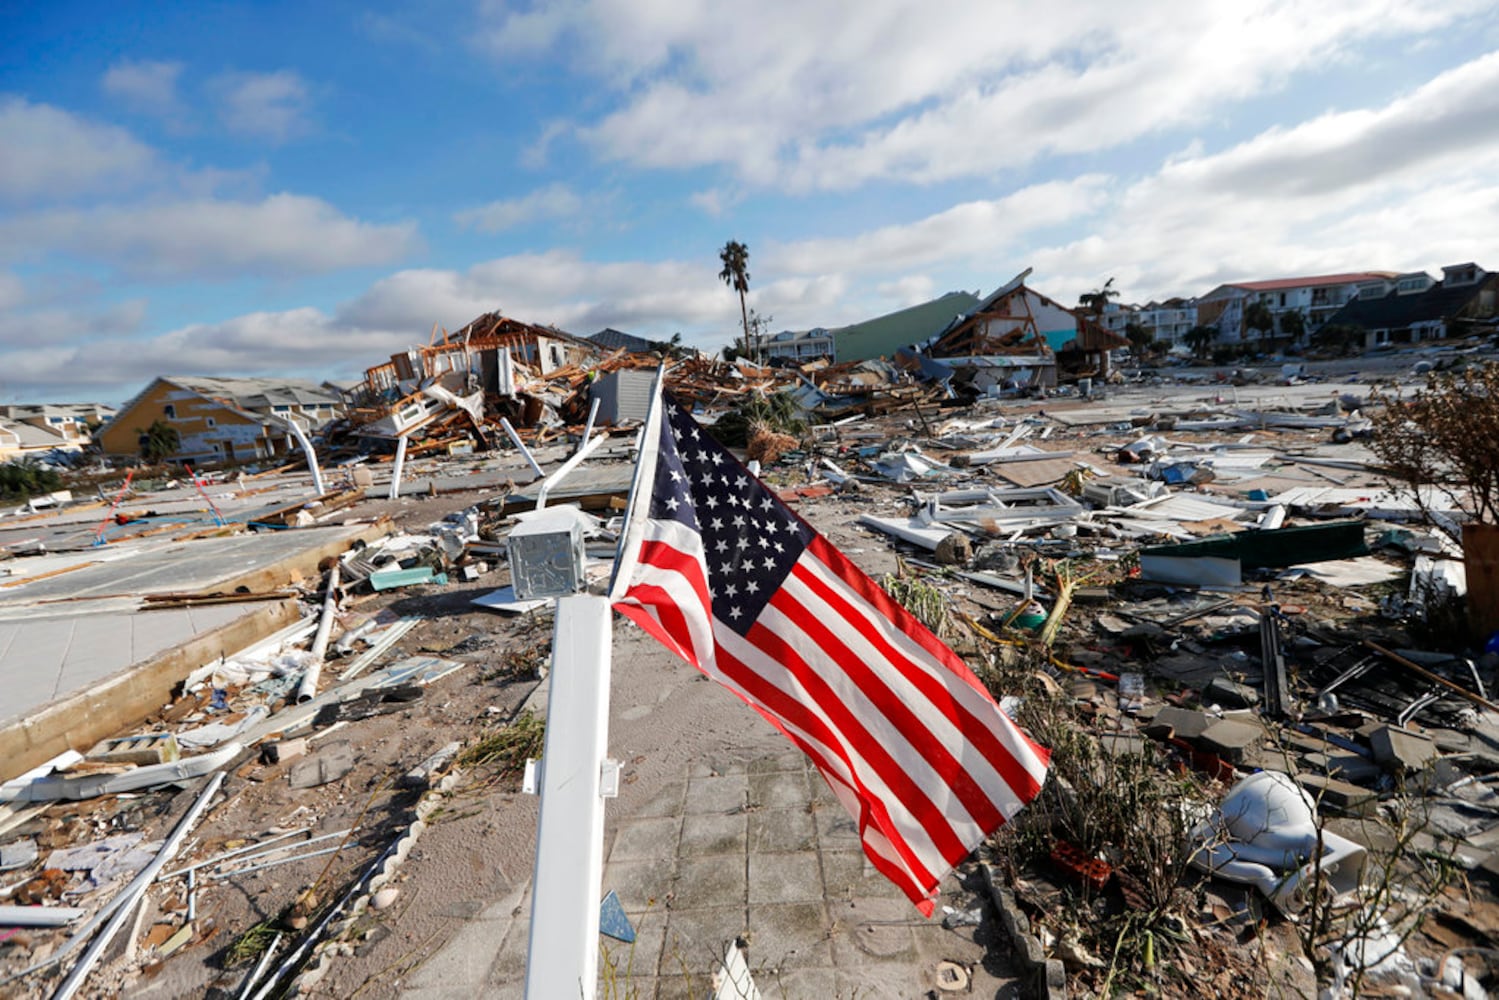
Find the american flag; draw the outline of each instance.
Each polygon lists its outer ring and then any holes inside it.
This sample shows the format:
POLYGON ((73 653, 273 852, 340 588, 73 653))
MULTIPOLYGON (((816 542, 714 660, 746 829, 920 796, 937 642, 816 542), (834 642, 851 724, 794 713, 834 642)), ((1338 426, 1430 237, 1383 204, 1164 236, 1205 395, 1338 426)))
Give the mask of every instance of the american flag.
POLYGON ((1019 732, 956 654, 770 492, 669 397, 657 394, 646 423, 631 504, 611 593, 614 607, 690 663, 734 692, 809 756, 857 824, 867 858, 930 917, 939 880, 1040 791, 1050 754, 1019 732))

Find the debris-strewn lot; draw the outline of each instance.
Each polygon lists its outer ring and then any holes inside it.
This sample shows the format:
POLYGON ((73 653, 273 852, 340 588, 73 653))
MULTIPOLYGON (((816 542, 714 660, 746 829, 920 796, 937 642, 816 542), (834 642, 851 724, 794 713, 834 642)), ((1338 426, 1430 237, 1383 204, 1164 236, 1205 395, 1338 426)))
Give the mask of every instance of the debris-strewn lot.
MULTIPOLYGON (((722 370, 689 368, 704 420, 718 416, 784 499, 958 651, 1022 727, 1053 754, 1043 794, 978 852, 1012 906, 996 947, 1077 995, 1483 995, 1496 973, 1499 863, 1499 658, 1468 608, 1461 489, 1412 495, 1387 479, 1373 436, 1380 416, 1411 387, 1338 383, 1115 386, 1080 395, 953 401, 852 369, 796 405, 744 388, 711 392, 722 370), (837 412, 819 409, 843 385, 837 412)), ((119 506, 68 507, 0 523, 10 574, 2 599, 35 614, 48 582, 96 572, 101 553, 172 552, 187 580, 196 536, 263 530, 268 537, 352 522, 374 529, 308 571, 190 589, 146 586, 98 596, 129 621, 169 611, 296 599, 291 625, 188 664, 152 709, 11 779, 0 806, 0 995, 43 996, 77 979, 84 996, 248 996, 300 989, 332 996, 390 996, 472 916, 529 879, 537 804, 519 791, 525 759, 540 756, 543 717, 529 706, 549 661, 550 610, 510 592, 504 537, 537 498, 531 469, 504 443, 495 453, 409 458, 394 500, 388 463, 312 502, 299 472, 205 485, 137 482, 119 506)), ((727 696, 680 719, 651 711, 696 675, 617 621, 615 660, 646 667, 616 670, 615 703, 630 707, 614 740, 631 748, 611 815, 629 815, 683 762, 740 744, 742 707, 727 696)), ((632 430, 622 426, 549 496, 591 513, 589 578, 606 581, 632 467, 632 430)), ((573 452, 583 414, 573 402, 534 456, 549 473, 573 452)))

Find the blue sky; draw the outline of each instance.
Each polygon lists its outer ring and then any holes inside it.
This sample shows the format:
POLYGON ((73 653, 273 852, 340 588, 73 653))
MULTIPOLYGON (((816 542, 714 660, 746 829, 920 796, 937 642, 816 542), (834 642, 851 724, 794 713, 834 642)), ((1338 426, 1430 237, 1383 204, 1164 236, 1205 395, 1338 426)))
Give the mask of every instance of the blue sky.
POLYGON ((1065 302, 1113 277, 1126 302, 1204 293, 1220 282, 1363 270, 1431 270, 1469 259, 1499 270, 1499 2, 1491 0, 1314 0, 1308 2, 876 0, 858 3, 566 0, 537 5, 475 0, 414 4, 0 3, 0 402, 126 399, 156 374, 295 375, 349 379, 403 347, 492 310, 586 335, 606 326, 716 349, 736 333, 739 304, 717 277, 719 248, 731 237, 750 246, 751 305, 778 329, 844 325, 958 289, 987 292, 1029 266, 1035 287, 1065 302))

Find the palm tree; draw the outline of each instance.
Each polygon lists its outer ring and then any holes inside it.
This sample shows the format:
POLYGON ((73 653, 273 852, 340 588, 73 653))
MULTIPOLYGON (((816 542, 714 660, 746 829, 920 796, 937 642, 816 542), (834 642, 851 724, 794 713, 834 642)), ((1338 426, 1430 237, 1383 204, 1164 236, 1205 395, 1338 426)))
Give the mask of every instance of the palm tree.
POLYGON ((1256 331, 1260 339, 1264 339, 1275 327, 1275 318, 1273 313, 1263 301, 1255 301, 1247 306, 1244 312, 1244 323, 1245 327, 1256 331))
POLYGON ((1280 331, 1290 338, 1291 344, 1299 344, 1306 333, 1307 327, 1305 317, 1300 311, 1292 309, 1282 314, 1279 318, 1280 331))
POLYGON ((1195 356, 1200 357, 1206 356, 1208 347, 1216 337, 1218 331, 1214 327, 1205 325, 1197 325, 1192 328, 1184 335, 1183 340, 1186 345, 1191 348, 1195 356))
POLYGON ((1138 357, 1144 357, 1148 352, 1149 346, 1155 339, 1152 331, 1133 321, 1126 324, 1124 334, 1129 341, 1133 352, 1138 357))
POLYGON ((140 431, 139 443, 143 459, 151 464, 158 464, 174 454, 180 446, 180 435, 177 429, 163 420, 157 419, 144 431, 140 431))
POLYGON ((1086 308, 1096 317, 1102 316, 1110 299, 1118 298, 1120 293, 1112 287, 1115 279, 1111 276, 1102 287, 1080 295, 1078 302, 1079 307, 1086 308))
POLYGON ((749 286, 750 275, 747 269, 749 255, 748 246, 735 240, 729 240, 720 251, 720 257, 723 267, 719 275, 720 279, 737 292, 739 296, 744 333, 744 342, 747 348, 751 346, 749 321, 746 305, 746 296, 749 286))

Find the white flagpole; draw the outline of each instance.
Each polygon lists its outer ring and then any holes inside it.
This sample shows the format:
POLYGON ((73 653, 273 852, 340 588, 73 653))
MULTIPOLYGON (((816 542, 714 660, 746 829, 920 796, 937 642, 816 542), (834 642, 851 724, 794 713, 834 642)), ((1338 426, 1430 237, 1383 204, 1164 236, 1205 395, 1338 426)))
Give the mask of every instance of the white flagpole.
POLYGON ((603 859, 604 799, 617 793, 617 764, 606 759, 612 634, 611 604, 614 589, 625 587, 639 546, 639 533, 649 509, 662 416, 663 367, 658 371, 645 423, 609 598, 580 593, 557 598, 544 751, 540 767, 541 796, 527 961, 526 996, 531 1000, 572 997, 590 1000, 597 994, 598 939, 603 859))
POLYGON ((664 411, 663 388, 667 369, 664 362, 659 366, 653 385, 646 417, 641 429, 639 453, 629 495, 608 595, 610 601, 619 600, 627 586, 640 549, 639 539, 648 515, 648 500, 653 488, 664 411), (645 500, 641 499, 643 486, 645 500))

